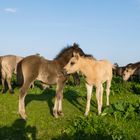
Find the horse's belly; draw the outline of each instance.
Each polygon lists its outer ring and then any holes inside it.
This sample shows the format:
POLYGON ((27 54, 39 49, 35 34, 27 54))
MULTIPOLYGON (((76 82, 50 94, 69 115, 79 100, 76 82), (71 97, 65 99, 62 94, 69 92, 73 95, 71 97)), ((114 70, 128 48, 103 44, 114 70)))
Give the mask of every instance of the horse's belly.
POLYGON ((56 84, 56 83, 58 79, 56 76, 43 75, 39 74, 41 75, 38 75, 37 80, 42 81, 42 82, 50 85, 55 84, 56 84))

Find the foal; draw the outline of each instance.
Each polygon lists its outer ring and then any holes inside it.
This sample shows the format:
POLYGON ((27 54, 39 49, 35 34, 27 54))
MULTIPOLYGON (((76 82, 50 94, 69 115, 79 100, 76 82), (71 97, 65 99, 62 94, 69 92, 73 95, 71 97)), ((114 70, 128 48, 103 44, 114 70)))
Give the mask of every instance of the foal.
POLYGON ((86 79, 87 97, 87 103, 85 112, 85 116, 87 116, 89 112, 90 108, 90 104, 91 96, 93 85, 96 87, 96 97, 98 105, 98 114, 102 113, 101 112, 102 106, 103 88, 103 83, 106 82, 107 82, 106 92, 107 96, 107 101, 106 103, 108 107, 109 103, 109 99, 110 89, 112 77, 112 70, 113 66, 110 62, 106 60, 102 60, 98 61, 96 60, 91 56, 81 56, 77 53, 73 53, 73 57, 70 60, 68 64, 64 67, 64 71, 68 74, 69 74, 73 73, 77 71, 81 71, 82 74, 85 75, 86 79))
POLYGON ((32 83, 36 80, 38 80, 48 85, 56 85, 56 95, 53 110, 53 114, 57 119, 58 115, 63 115, 62 109, 63 89, 66 82, 68 78, 68 76, 65 76, 62 72, 63 68, 69 61, 73 54, 73 52, 76 52, 80 54, 81 55, 85 54, 84 53, 80 47, 76 44, 74 43, 72 46, 64 48, 56 57, 55 59, 51 60, 49 60, 39 56, 32 55, 25 58, 18 64, 17 71, 17 80, 19 84, 21 87, 19 97, 19 113, 23 119, 26 119, 25 104, 25 98, 28 90, 32 83))

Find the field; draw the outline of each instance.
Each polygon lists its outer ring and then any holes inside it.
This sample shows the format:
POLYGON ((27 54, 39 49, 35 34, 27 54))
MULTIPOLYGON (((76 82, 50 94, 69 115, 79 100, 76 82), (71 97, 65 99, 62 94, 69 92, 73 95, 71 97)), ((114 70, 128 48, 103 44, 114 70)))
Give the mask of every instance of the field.
POLYGON ((15 94, 11 94, 8 92, 5 94, 0 93, 0 140, 49 140, 56 140, 60 139, 73 140, 83 140, 87 139, 102 140, 140 140, 140 85, 138 81, 128 82, 123 82, 121 78, 117 77, 114 77, 112 83, 110 98, 110 107, 106 107, 106 97, 104 93, 103 113, 99 116, 97 114, 97 103, 95 97, 95 89, 93 90, 93 94, 91 102, 91 108, 90 113, 88 117, 84 117, 84 113, 86 102, 86 89, 84 84, 84 80, 81 78, 81 86, 73 86, 71 79, 64 89, 64 95, 63 106, 64 116, 57 119, 52 116, 52 110, 54 101, 55 91, 55 86, 53 86, 49 89, 41 90, 39 83, 37 81, 35 88, 29 90, 26 99, 26 110, 28 117, 27 121, 22 120, 18 114, 18 100, 19 88, 16 87, 14 88, 15 94))

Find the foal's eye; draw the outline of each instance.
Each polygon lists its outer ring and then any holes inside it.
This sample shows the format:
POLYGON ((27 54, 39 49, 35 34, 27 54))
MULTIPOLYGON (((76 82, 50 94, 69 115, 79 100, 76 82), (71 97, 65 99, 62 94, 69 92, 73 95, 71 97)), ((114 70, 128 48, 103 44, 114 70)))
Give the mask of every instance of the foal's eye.
POLYGON ((72 62, 70 64, 71 66, 75 64, 76 63, 72 62))

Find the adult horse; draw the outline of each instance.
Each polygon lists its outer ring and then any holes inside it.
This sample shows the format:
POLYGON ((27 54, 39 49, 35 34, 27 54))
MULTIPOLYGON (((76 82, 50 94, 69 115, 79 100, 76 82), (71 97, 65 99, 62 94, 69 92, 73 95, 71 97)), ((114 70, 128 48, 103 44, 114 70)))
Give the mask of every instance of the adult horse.
POLYGON ((20 90, 19 99, 19 113, 23 119, 26 119, 25 106, 25 97, 30 86, 35 80, 39 80, 43 83, 45 83, 49 85, 56 84, 56 94, 54 106, 53 110, 53 114, 57 119, 58 115, 63 115, 62 108, 63 89, 64 86, 68 77, 69 76, 65 76, 62 72, 63 68, 68 62, 72 56, 74 51, 75 52, 76 52, 80 54, 80 55, 84 55, 84 53, 80 47, 75 43, 72 46, 64 48, 56 57, 54 60, 48 60, 42 57, 34 55, 29 56, 25 58, 18 64, 17 73, 17 79, 19 84, 19 81, 22 86, 20 90))
POLYGON ((19 56, 11 55, 4 55, 6 56, 1 56, 0 59, 0 69, 1 73, 2 85, 2 91, 3 93, 6 92, 5 83, 6 80, 9 90, 9 92, 12 93, 14 92, 11 85, 12 74, 15 73, 16 75, 16 71, 17 65, 23 58, 19 56))

